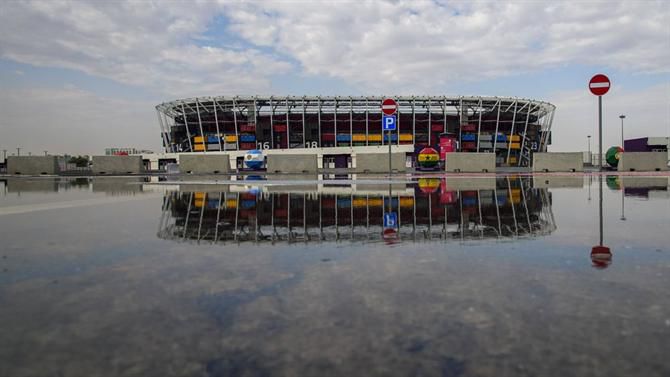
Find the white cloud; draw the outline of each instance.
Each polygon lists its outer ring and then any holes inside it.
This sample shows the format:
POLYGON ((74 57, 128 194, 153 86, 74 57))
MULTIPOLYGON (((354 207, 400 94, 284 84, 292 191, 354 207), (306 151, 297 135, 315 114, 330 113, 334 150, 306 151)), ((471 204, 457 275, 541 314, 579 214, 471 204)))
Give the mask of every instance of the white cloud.
POLYGON ((637 72, 670 72, 670 25, 670 8, 665 1, 579 2, 457 2, 444 5, 433 1, 391 2, 378 0, 366 2, 265 2, 233 3, 227 15, 232 21, 231 29, 253 43, 272 47, 287 53, 299 61, 307 74, 336 76, 373 92, 388 87, 402 91, 442 89, 454 80, 478 80, 510 74, 516 74, 569 64, 591 64, 637 72))
POLYGON ((181 96, 264 91, 270 88, 269 75, 284 72, 292 68, 289 64, 252 47, 234 50, 208 46, 199 46, 194 42, 206 29, 221 8, 212 3, 171 2, 66 2, 52 0, 46 1, 4 3, 0 16, 0 57, 31 65, 69 68, 95 76, 108 78, 122 83, 145 88, 173 96, 181 96))
POLYGON ((14 152, 16 147, 21 147, 24 153, 41 154, 44 149, 57 154, 69 153, 104 154, 104 148, 118 146, 143 148, 160 151, 160 134, 153 103, 139 101, 100 97, 92 93, 71 86, 63 89, 36 89, 0 90, 0 133, 0 148, 14 152))

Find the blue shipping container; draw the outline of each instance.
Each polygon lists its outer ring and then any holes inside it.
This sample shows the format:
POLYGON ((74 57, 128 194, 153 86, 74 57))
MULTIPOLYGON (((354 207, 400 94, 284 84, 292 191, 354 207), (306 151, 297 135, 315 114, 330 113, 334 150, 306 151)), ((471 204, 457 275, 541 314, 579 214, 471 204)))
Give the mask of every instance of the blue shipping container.
POLYGON ((474 134, 466 134, 462 135, 462 141, 476 141, 476 135, 474 134))
POLYGON ((352 137, 348 134, 340 134, 342 135, 337 135, 337 141, 340 142, 349 142, 351 138, 352 137))
POLYGON ((208 136, 207 137, 207 142, 210 143, 219 143, 219 137, 211 135, 210 135, 208 136))
POLYGON ((240 141, 243 142, 254 142, 256 141, 256 137, 255 135, 243 134, 241 135, 240 136, 240 141))

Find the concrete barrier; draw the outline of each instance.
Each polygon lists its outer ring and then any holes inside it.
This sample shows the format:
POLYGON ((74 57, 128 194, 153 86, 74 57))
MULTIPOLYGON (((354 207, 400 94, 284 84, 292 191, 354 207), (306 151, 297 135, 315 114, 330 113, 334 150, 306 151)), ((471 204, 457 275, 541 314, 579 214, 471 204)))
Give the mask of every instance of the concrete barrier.
POLYGON ((228 154, 212 154, 208 155, 204 154, 181 154, 179 157, 179 168, 181 173, 198 174, 217 174, 230 172, 230 159, 228 154))
POLYGON ((144 170, 141 156, 92 156, 92 174, 99 174, 114 175, 117 174, 141 174, 144 170))
MULTIPOLYGON (((355 166, 353 170, 357 173, 387 173, 389 168, 389 158, 388 153, 357 153, 355 166)), ((396 172, 402 172, 406 171, 406 153, 392 153, 391 156, 392 170, 396 172)))
POLYGON ((478 153, 456 152, 446 154, 445 169, 448 172, 495 172, 496 168, 495 163, 495 155, 492 153, 478 153))
POLYGON ((668 156, 667 152, 625 152, 621 154, 618 166, 618 171, 657 171, 668 170, 668 156))
POLYGON ((317 173, 317 154, 271 154, 267 156, 267 173, 317 173))
POLYGON ((533 175, 533 188, 584 188, 584 177, 580 175, 578 176, 566 176, 544 175, 538 175, 540 176, 533 175))
POLYGON ((59 173, 59 169, 57 159, 55 156, 9 156, 7 159, 7 173, 13 175, 17 174, 26 175, 37 175, 44 174, 55 175, 59 173))
POLYGON ((535 172, 578 172, 583 171, 583 154, 580 152, 554 152, 550 153, 533 153, 533 166, 532 170, 535 172))

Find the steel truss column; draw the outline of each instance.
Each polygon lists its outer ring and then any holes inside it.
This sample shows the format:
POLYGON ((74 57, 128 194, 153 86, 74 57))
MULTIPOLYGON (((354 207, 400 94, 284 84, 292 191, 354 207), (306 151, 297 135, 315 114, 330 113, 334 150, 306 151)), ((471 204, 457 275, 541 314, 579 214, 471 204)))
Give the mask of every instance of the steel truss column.
POLYGON ((321 148, 322 146, 321 120, 322 106, 322 100, 320 96, 318 98, 317 96, 318 108, 318 147, 321 148))
POLYGON ((514 111, 513 115, 512 126, 510 132, 510 136, 508 140, 507 139, 508 144, 508 148, 506 160, 506 163, 509 164, 509 160, 511 152, 511 146, 512 142, 511 141, 512 137, 514 134, 515 127, 515 123, 517 111, 517 105, 518 101, 516 99, 514 102, 514 111))
POLYGON ((273 100, 272 102, 273 97, 271 96, 269 100, 270 112, 270 137, 271 135, 270 149, 274 149, 274 145, 275 141, 274 136, 274 111, 273 100))
POLYGON ((416 105, 415 98, 416 97, 412 96, 412 129, 413 141, 416 145, 416 126, 415 107, 416 105))
POLYGON ((483 107, 483 100, 480 96, 479 99, 479 110, 477 140, 477 150, 475 151, 479 152, 480 150, 481 130, 482 119, 483 107))
POLYGON ((227 149, 225 147, 225 138, 223 146, 222 145, 221 139, 225 137, 225 135, 221 134, 219 126, 218 117, 218 113, 217 104, 215 98, 212 98, 213 108, 217 134, 219 146, 219 151, 227 149))
POLYGON ((335 98, 334 101, 334 113, 333 111, 334 117, 334 122, 333 120, 334 128, 334 144, 336 148, 338 146, 337 133, 337 98, 335 98))
POLYGON ((289 149, 291 148, 290 129, 290 120, 289 115, 290 111, 289 102, 289 98, 287 95, 286 100, 286 122, 287 148, 289 149))
POLYGON ((306 148, 306 135, 305 120, 306 106, 305 102, 305 98, 303 95, 302 102, 302 144, 303 148, 306 148))
POLYGON ((196 110, 199 124, 199 128, 201 133, 201 137, 203 138, 203 143, 204 149, 203 151, 206 155, 207 151, 207 141, 208 141, 205 136, 203 129, 202 124, 199 107, 199 101, 196 97, 195 104, 196 102, 196 110))
POLYGON ((366 144, 364 145, 368 146, 369 144, 369 139, 368 141, 369 135, 369 102, 368 97, 366 97, 365 102, 365 126, 366 144))
POLYGON ((350 147, 353 147, 353 101, 351 97, 350 98, 350 113, 349 111, 350 119, 349 129, 350 133, 350 147))
POLYGON ((237 112, 238 106, 236 98, 238 97, 233 97, 232 102, 233 108, 234 126, 236 141, 236 145, 238 151, 240 149, 239 130, 237 114, 237 112))
POLYGON ((502 100, 498 100, 497 103, 498 110, 497 115, 496 122, 496 126, 494 134, 493 151, 495 157, 496 155, 496 160, 497 158, 497 141, 498 137, 499 123, 501 110, 502 100))
MULTIPOLYGON (((531 103, 533 102, 528 102, 527 116, 526 118, 523 136, 522 135, 522 140, 520 152, 520 157, 518 162, 518 166, 521 166, 521 157, 524 153, 524 149, 527 136, 527 130, 529 121, 529 117, 532 110, 531 103)), ((530 165, 530 156, 528 156, 529 160, 529 167, 530 165)))
POLYGON ((447 106, 446 97, 443 97, 443 133, 447 133, 447 106))
POLYGON ((168 147, 169 145, 165 129, 161 115, 161 112, 157 109, 156 108, 159 125, 159 126, 161 130, 161 134, 163 141, 165 151, 168 152, 168 147))
POLYGON ((194 152, 190 133, 187 119, 187 115, 186 115, 183 103, 181 103, 182 115, 184 119, 184 124, 185 126, 188 139, 190 151, 193 152, 194 152))
POLYGON ((258 112, 257 97, 255 97, 254 100, 253 104, 254 108, 254 134, 256 135, 256 139, 257 145, 258 147, 258 112))

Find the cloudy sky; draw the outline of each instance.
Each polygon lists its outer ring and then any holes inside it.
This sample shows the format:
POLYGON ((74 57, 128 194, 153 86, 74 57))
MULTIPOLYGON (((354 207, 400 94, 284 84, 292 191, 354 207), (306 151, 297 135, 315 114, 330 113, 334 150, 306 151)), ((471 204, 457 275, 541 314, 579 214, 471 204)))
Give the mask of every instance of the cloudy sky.
POLYGON ((40 152, 101 154, 105 147, 124 146, 161 150, 155 104, 189 96, 249 94, 332 95, 426 94, 514 96, 548 101, 556 105, 552 151, 586 150, 587 135, 597 135, 597 99, 587 91, 587 82, 594 73, 607 73, 614 85, 604 99, 605 146, 614 145, 620 140, 619 113, 627 114, 625 137, 670 136, 670 1, 633 0, 617 2, 555 1, 290 1, 90 1, 63 2, 55 0, 26 2, 9 0, 0 5, 0 149, 40 152))

